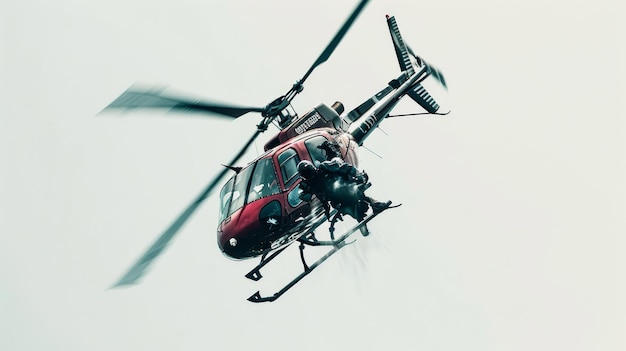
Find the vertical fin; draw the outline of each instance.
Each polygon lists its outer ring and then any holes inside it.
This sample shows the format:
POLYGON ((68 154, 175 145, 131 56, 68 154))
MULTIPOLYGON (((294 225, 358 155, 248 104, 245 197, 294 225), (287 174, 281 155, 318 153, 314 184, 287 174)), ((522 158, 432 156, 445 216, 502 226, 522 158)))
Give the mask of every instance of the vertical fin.
POLYGON ((399 64, 402 71, 406 71, 409 75, 413 75, 415 71, 414 70, 413 65, 411 61, 409 51, 406 45, 403 40, 396 22, 395 17, 387 15, 387 22, 394 46, 399 64))

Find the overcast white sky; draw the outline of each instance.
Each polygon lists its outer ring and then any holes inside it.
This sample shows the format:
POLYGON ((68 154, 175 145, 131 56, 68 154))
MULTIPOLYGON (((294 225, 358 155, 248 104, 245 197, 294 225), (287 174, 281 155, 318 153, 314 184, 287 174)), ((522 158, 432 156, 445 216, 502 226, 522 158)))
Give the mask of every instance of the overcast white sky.
MULTIPOLYGON (((362 165, 372 177, 374 197, 405 203, 372 223, 373 234, 341 252, 274 304, 253 305, 244 300, 259 287, 242 276, 255 262, 233 262, 222 256, 215 242, 217 208, 214 197, 201 207, 138 287, 106 290, 198 193, 254 129, 259 117, 252 114, 234 122, 153 112, 95 115, 132 83, 168 85, 172 91, 260 107, 287 91, 315 60, 357 1, 247 0, 227 1, 4 1, 0 7, 0 181, 0 350, 348 350, 623 350, 626 346, 626 258, 626 162, 624 13, 617 1, 371 1, 333 56, 310 77, 294 105, 302 114, 313 105, 341 100, 349 110, 380 89, 399 72, 383 15, 395 15, 406 42, 445 73, 450 89, 442 103, 453 112, 448 116, 387 120, 366 145, 383 159, 361 149, 362 165)), ((296 249, 273 269, 278 277, 299 264, 296 249)), ((404 102, 397 112, 414 112, 414 104, 404 102)))

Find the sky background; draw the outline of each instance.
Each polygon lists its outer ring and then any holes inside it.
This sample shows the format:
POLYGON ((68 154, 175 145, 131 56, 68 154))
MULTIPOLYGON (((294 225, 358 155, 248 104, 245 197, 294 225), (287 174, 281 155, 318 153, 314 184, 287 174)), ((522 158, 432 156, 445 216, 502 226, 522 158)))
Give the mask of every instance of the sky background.
MULTIPOLYGON (((197 194, 253 131, 259 115, 249 114, 235 121, 155 112, 97 114, 130 85, 167 86, 171 92, 260 107, 286 92, 308 69, 354 7, 357 1, 318 0, 227 1, 23 1, 2 1, 0 15, 0 350, 358 350, 622 350, 626 348, 626 238, 626 66, 624 12, 616 1, 371 1, 329 61, 318 67, 293 105, 301 114, 317 104, 341 100, 349 111, 400 73, 383 15, 395 15, 406 43, 445 74, 450 91, 438 98, 448 115, 387 119, 365 145, 379 156, 361 148, 361 166, 371 175, 373 197, 404 203, 371 223, 372 234, 341 251, 279 300, 270 304, 252 304, 244 300, 259 288, 266 294, 299 268, 297 249, 285 254, 258 285, 242 277, 256 262, 235 262, 224 257, 216 246, 217 198, 207 200, 137 287, 108 289, 197 194)), ((410 100, 399 105, 397 114, 420 111, 410 100)), ((246 158, 251 161, 263 147, 261 139, 246 158)))

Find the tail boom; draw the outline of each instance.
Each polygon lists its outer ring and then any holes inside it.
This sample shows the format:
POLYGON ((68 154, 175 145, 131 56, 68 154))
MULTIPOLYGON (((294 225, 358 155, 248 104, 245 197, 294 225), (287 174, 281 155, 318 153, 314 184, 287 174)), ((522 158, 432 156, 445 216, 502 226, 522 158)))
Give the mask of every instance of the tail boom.
POLYGON ((398 78, 391 81, 387 87, 351 112, 350 114, 354 114, 360 116, 350 126, 349 132, 358 144, 362 145, 365 140, 373 131, 389 114, 403 96, 409 94, 413 88, 426 78, 428 74, 426 68, 422 67, 420 70, 411 76, 408 76, 405 72, 398 78), (372 106, 361 114, 358 108, 372 106), (366 111, 374 110, 366 116, 366 111))

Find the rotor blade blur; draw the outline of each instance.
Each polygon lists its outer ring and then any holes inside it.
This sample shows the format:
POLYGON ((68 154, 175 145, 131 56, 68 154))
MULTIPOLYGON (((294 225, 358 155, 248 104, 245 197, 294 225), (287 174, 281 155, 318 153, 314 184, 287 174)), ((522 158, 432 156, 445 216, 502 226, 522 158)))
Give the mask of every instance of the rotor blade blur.
POLYGON ((316 67, 323 63, 329 58, 345 35, 351 26, 365 6, 369 0, 362 0, 355 9, 334 37, 326 48, 298 83, 303 84, 304 82, 316 67))
POLYGON ((234 106, 232 105, 204 102, 197 100, 190 100, 166 95, 161 93, 160 91, 138 90, 130 88, 126 91, 105 108, 104 110, 113 109, 132 109, 153 108, 174 110, 184 112, 197 112, 212 113, 232 118, 237 118, 249 112, 262 112, 265 108, 234 106))
MULTIPOLYGON (((224 168, 209 184, 202 192, 179 216, 152 245, 113 287, 134 284, 142 277, 148 267, 163 251, 167 246, 178 231, 194 212, 201 203, 209 196, 211 192, 219 183, 226 174, 232 170, 224 168)), ((257 130, 244 146, 228 165, 232 165, 237 163, 261 132, 257 130)))
POLYGON ((429 64, 420 57, 407 45, 407 48, 409 52, 418 62, 418 66, 426 65, 427 68, 432 77, 436 80, 446 89, 447 89, 447 84, 444 77, 442 72, 438 69, 429 64))

